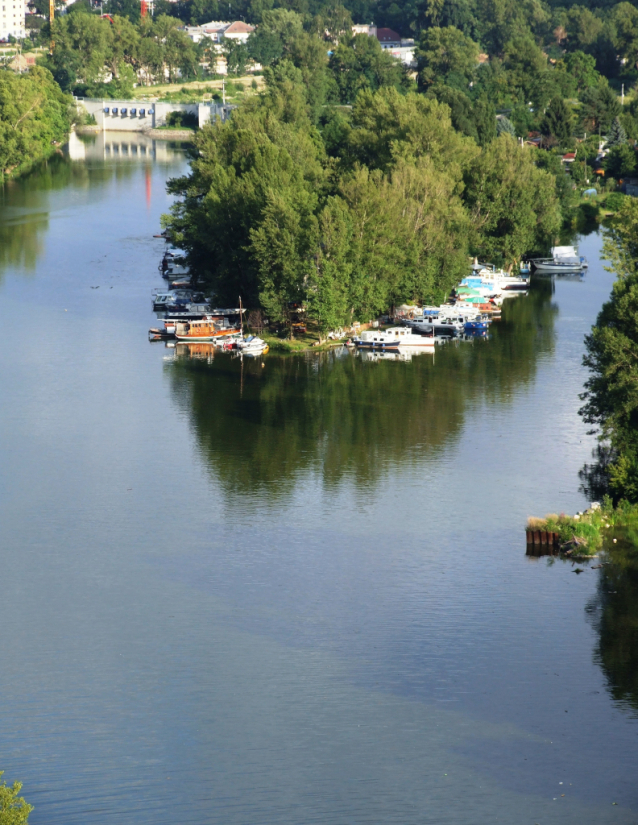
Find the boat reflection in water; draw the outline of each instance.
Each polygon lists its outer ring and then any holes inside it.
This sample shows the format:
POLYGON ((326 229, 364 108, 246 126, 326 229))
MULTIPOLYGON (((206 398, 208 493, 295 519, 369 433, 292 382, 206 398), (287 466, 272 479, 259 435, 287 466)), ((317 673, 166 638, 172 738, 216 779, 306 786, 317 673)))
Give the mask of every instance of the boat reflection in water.
POLYGON ((367 350, 359 350, 357 353, 361 360, 366 362, 397 361, 410 362, 415 355, 420 355, 426 353, 434 356, 435 352, 435 348, 429 348, 419 351, 407 351, 401 350, 389 351, 367 350))
POLYGON ((172 360, 190 360, 188 359, 203 361, 211 364, 215 355, 216 351, 219 351, 219 347, 215 344, 211 342, 179 342, 167 342, 166 348, 174 350, 174 355, 172 360))

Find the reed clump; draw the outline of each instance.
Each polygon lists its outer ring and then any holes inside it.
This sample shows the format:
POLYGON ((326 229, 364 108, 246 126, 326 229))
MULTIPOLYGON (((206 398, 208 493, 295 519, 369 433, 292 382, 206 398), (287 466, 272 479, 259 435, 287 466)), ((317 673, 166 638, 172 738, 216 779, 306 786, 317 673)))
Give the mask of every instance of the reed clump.
MULTIPOLYGON (((564 514, 549 513, 543 518, 530 517, 527 521, 526 530, 539 531, 544 531, 557 534, 561 548, 577 555, 588 556, 596 555, 603 546, 606 531, 615 524, 617 516, 611 501, 605 500, 602 504, 597 503, 590 509, 572 516, 564 514)), ((636 527, 638 536, 638 517, 636 527)))

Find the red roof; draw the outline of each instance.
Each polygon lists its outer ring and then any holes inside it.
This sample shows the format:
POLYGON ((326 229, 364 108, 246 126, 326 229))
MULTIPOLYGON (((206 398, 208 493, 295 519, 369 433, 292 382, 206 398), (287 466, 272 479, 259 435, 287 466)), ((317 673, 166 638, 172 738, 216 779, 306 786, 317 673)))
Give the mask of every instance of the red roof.
POLYGON ((243 22, 239 21, 235 21, 225 30, 224 35, 231 34, 251 33, 254 31, 254 27, 243 22))
POLYGON ((401 38, 399 34, 393 30, 389 28, 377 28, 377 38, 381 43, 388 42, 400 42, 401 38))

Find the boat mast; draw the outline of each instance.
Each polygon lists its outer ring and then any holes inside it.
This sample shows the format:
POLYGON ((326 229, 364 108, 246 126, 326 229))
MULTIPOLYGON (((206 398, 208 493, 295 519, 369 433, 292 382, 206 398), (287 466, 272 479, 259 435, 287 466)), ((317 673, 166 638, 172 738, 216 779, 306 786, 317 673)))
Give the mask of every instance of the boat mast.
POLYGON ((240 328, 241 336, 243 339, 243 315, 242 300, 240 295, 239 297, 240 319, 240 328))

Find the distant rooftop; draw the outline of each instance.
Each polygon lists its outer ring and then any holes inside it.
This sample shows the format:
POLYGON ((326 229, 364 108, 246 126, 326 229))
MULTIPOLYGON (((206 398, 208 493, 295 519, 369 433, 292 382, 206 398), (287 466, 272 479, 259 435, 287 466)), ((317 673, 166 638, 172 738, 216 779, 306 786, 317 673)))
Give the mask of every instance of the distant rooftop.
POLYGON ((376 34, 377 38, 380 43, 395 42, 401 42, 401 37, 398 33, 393 30, 389 28, 378 28, 376 34))
POLYGON ((249 34, 254 31, 255 27, 240 21, 235 21, 226 29, 224 33, 225 35, 232 34, 249 34))

